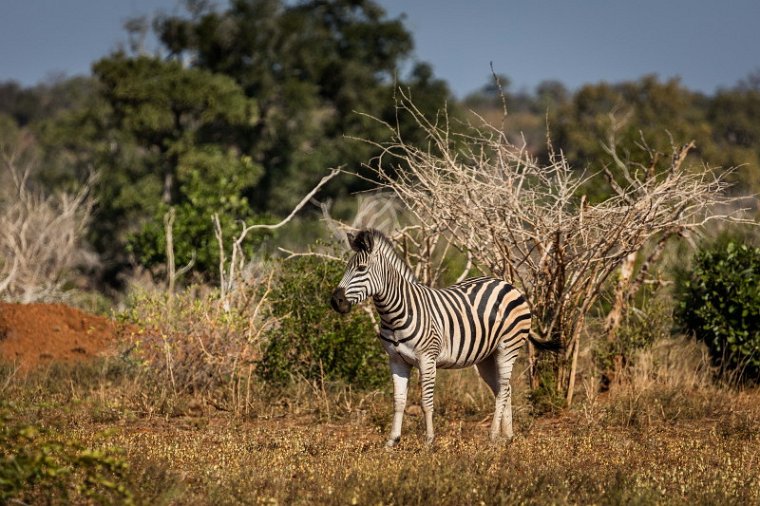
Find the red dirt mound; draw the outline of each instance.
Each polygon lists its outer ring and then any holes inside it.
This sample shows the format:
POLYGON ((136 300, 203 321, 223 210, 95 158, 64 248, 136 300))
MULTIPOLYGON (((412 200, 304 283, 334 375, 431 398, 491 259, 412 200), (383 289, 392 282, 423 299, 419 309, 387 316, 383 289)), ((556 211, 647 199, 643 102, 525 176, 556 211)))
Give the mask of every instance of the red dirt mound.
POLYGON ((60 304, 16 304, 0 302, 0 359, 7 362, 18 364, 22 370, 26 371, 39 365, 56 361, 77 361, 104 354, 113 349, 120 334, 118 325, 109 319, 85 313, 77 309, 60 304))

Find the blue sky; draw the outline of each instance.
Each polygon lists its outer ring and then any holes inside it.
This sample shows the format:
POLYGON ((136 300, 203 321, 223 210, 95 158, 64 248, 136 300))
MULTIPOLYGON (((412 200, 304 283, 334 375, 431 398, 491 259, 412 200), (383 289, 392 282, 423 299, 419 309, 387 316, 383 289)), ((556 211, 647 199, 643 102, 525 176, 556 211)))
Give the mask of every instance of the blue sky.
MULTIPOLYGON (((718 87, 730 87, 753 71, 760 71, 760 0, 522 0, 470 0, 465 2, 438 0, 378 0, 392 17, 406 13, 406 27, 413 33, 416 45, 414 57, 432 64, 436 75, 447 80, 455 94, 461 97, 487 83, 492 61, 497 72, 511 77, 513 90, 530 89, 543 80, 557 79, 573 89, 587 82, 631 80, 653 72, 664 79, 677 76, 690 88, 712 94, 718 87)), ((15 80, 27 86, 61 73, 68 75, 89 74, 91 63, 127 40, 121 24, 128 17, 178 9, 179 0, 0 0, 0 81, 15 80)))

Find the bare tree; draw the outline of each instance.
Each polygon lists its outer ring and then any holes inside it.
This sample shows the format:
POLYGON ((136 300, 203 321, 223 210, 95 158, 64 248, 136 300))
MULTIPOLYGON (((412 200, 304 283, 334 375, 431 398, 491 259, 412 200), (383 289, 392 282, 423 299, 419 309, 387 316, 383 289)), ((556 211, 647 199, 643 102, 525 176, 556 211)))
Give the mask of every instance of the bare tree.
POLYGON ((229 311, 230 303, 228 297, 233 291, 234 286, 244 278, 246 267, 249 263, 243 250, 243 243, 249 233, 255 230, 275 230, 287 224, 314 196, 325 184, 340 173, 340 169, 331 169, 312 189, 291 211, 289 215, 276 224, 261 224, 247 225, 241 222, 241 231, 232 244, 232 250, 229 260, 225 254, 225 245, 222 228, 217 213, 212 216, 220 256, 219 265, 220 287, 220 297, 223 302, 225 310, 229 311))
MULTIPOLYGON (((444 281, 444 276, 451 267, 451 256, 455 250, 454 244, 449 239, 445 231, 434 225, 422 222, 405 210, 403 203, 393 193, 380 191, 358 195, 356 213, 351 221, 344 223, 332 217, 329 202, 321 203, 323 220, 336 240, 344 246, 345 253, 352 251, 346 237, 346 232, 356 232, 361 229, 373 228, 382 231, 397 247, 402 257, 412 269, 417 279, 422 283, 429 286, 440 286, 444 281)), ((472 257, 466 251, 464 255, 464 265, 458 272, 457 282, 465 279, 472 266, 472 257)), ((283 250, 292 255, 307 255, 315 253, 295 253, 283 250)), ((344 259, 333 256, 336 260, 344 259)))
POLYGON ((548 163, 538 162, 523 145, 514 145, 502 131, 487 124, 458 133, 452 132, 445 111, 435 118, 426 118, 402 90, 398 100, 399 114, 407 114, 427 133, 428 145, 424 150, 406 143, 395 125, 387 124, 393 139, 383 145, 368 140, 383 152, 370 166, 385 189, 393 191, 420 221, 431 227, 447 231, 455 245, 472 255, 478 267, 519 286, 526 293, 534 316, 534 330, 543 338, 560 339, 565 351, 555 371, 556 382, 569 405, 572 401, 581 334, 587 314, 598 299, 608 278, 630 255, 639 251, 651 238, 702 226, 709 221, 726 218, 739 219, 736 213, 718 214, 709 212, 717 204, 726 204, 730 199, 724 195, 726 171, 716 172, 709 169, 687 170, 683 163, 693 143, 673 147, 666 169, 653 175, 620 159, 610 145, 610 153, 624 181, 619 182, 606 171, 592 174, 571 168, 562 155, 551 150, 548 163), (583 192, 585 185, 605 176, 614 190, 611 197, 598 203, 589 202, 583 192), (394 168, 392 175, 384 169, 390 166, 394 168))
POLYGON ((48 196, 30 189, 29 179, 31 170, 28 164, 22 169, 17 166, 18 157, 14 154, 2 153, 4 174, 11 184, 4 184, 0 197, 0 299, 27 302, 61 297, 63 286, 77 267, 94 262, 93 255, 87 253, 82 242, 91 218, 93 201, 89 194, 95 177, 90 178, 76 193, 59 193, 48 196))

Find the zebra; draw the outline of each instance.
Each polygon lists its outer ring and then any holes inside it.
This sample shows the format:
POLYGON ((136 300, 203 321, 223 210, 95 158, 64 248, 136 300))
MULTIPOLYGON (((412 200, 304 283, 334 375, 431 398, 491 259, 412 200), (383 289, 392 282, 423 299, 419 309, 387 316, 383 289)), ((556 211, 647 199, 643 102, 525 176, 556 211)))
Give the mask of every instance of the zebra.
POLYGON ((434 442, 433 397, 437 368, 462 368, 474 365, 495 396, 495 409, 490 430, 490 439, 495 442, 502 436, 508 443, 513 437, 510 380, 514 363, 524 342, 528 339, 540 349, 557 350, 555 341, 541 341, 531 336, 531 314, 525 298, 511 285, 502 280, 489 277, 474 277, 444 289, 432 288, 419 283, 412 270, 396 252, 387 237, 377 230, 365 229, 347 236, 354 253, 348 261, 344 275, 331 297, 331 308, 340 313, 347 313, 354 306, 371 296, 380 318, 379 338, 388 354, 393 384, 394 411, 391 430, 385 446, 392 447, 399 443, 407 395, 408 380, 413 366, 420 370, 422 406, 426 427, 426 445, 434 442))

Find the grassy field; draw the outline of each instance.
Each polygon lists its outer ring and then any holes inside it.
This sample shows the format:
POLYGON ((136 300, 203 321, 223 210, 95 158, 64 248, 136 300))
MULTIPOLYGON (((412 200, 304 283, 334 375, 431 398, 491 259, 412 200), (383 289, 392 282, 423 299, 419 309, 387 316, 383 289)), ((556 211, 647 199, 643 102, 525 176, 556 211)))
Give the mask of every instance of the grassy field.
POLYGON ((518 389, 516 403, 516 438, 510 445, 491 445, 487 438, 491 399, 471 371, 443 374, 438 389, 436 423, 438 437, 433 449, 423 446, 423 421, 413 391, 401 446, 391 451, 383 447, 391 410, 390 391, 358 393, 344 387, 317 388, 303 383, 280 393, 259 392, 246 416, 223 411, 201 396, 187 396, 170 411, 145 409, 154 404, 129 375, 103 363, 72 367, 55 367, 23 377, 6 368, 0 378, 6 414, 5 428, 34 426, 42 432, 22 445, 28 447, 43 441, 63 442, 80 453, 85 450, 126 465, 99 469, 94 494, 80 486, 84 471, 75 467, 56 478, 42 477, 16 497, 16 504, 75 503, 205 504, 760 504, 760 393, 737 392, 712 385, 631 381, 604 395, 589 394, 570 410, 538 417, 532 413, 523 390, 518 389), (51 488, 45 480, 60 482, 51 488))

